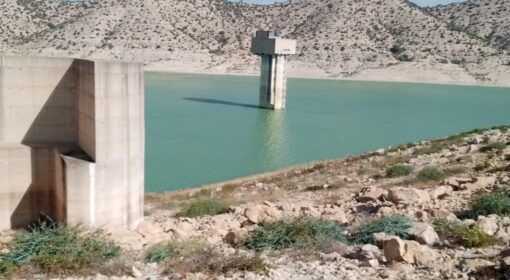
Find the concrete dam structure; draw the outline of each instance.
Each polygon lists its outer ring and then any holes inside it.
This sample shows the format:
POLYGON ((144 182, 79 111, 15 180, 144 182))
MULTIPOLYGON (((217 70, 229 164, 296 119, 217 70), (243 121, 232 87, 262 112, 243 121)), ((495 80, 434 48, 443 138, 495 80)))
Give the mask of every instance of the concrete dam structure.
POLYGON ((138 63, 96 61, 62 58, 18 57, 0 57, 0 230, 24 227, 43 218, 49 218, 57 222, 90 226, 111 225, 131 229, 137 226, 143 218, 144 180, 144 81, 143 66, 138 63))
POLYGON ((280 38, 280 33, 277 31, 257 31, 256 36, 252 39, 251 52, 261 56, 261 65, 260 86, 259 107, 276 110, 283 110, 286 106, 286 85, 287 81, 286 72, 286 56, 296 53, 296 41, 294 40, 280 38))

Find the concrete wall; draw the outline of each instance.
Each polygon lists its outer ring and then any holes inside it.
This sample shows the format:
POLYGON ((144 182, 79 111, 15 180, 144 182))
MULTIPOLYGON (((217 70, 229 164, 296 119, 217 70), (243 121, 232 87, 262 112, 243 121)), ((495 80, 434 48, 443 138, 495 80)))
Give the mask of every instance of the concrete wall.
POLYGON ((261 55, 261 68, 260 83, 259 106, 263 108, 282 110, 286 108, 286 88, 287 84, 286 63, 286 56, 268 55, 261 55))
POLYGON ((45 215, 60 222, 81 223, 93 226, 111 224, 132 228, 140 222, 143 216, 144 148, 143 73, 142 65, 137 63, 101 62, 67 59, 23 57, 0 57, 0 183, 0 229, 25 226, 45 215))

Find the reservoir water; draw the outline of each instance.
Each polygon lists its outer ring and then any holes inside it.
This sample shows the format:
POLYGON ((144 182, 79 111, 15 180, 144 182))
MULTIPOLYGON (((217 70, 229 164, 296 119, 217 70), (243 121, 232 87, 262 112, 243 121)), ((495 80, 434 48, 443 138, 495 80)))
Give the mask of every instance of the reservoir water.
POLYGON ((333 159, 408 142, 446 136, 471 129, 510 124, 510 88, 504 88, 422 84, 301 79, 288 79, 287 111, 277 112, 257 108, 259 77, 182 74, 148 72, 145 77, 146 145, 146 191, 163 191, 194 187, 316 160, 333 159))

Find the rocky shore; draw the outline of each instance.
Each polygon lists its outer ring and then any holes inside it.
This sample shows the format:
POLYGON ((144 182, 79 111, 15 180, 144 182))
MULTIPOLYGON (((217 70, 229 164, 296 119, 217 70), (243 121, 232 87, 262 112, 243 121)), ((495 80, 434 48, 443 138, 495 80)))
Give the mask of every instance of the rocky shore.
MULTIPOLYGON (((123 249, 120 258, 87 276, 66 279, 416 279, 510 279, 510 188, 510 127, 501 127, 485 130, 478 130, 440 139, 387 148, 358 156, 306 165, 234 182, 185 191, 146 194, 145 220, 134 232, 112 227, 105 227, 100 230, 123 249), (340 227, 346 239, 338 238, 324 246, 283 247, 287 239, 282 238, 271 248, 254 246, 253 240, 279 225, 279 221, 324 221, 328 225, 340 227), (159 258, 162 248, 175 248, 170 259, 159 258), (212 201, 224 203, 219 207, 206 204, 212 201), (378 232, 375 228, 385 222, 389 223, 378 232), (397 231, 396 226, 405 226, 404 231, 397 231), (192 208, 202 202, 202 209, 192 208)), ((0 254, 8 253, 15 232, 2 232, 0 236, 0 254)), ((47 274, 28 275, 16 274, 27 279, 47 279, 63 276, 47 274)), ((300 232, 298 236, 306 237, 306 233, 300 232)))

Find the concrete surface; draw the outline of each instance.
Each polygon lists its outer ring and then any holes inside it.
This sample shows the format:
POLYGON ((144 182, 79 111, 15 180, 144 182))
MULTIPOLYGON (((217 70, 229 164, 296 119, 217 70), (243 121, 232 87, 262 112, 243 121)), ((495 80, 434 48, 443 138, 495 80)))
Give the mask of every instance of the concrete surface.
POLYGON ((296 53, 296 40, 284 39, 279 37, 279 32, 273 31, 257 31, 256 37, 252 38, 251 52, 261 56, 260 88, 259 103, 259 107, 277 110, 283 110, 286 106, 286 89, 287 83, 286 60, 286 56, 296 53))
POLYGON ((144 167, 144 111, 143 66, 137 63, 95 61, 61 58, 19 57, 0 57, 0 183, 0 229, 24 227, 42 218, 50 218, 56 221, 74 224, 80 223, 91 226, 112 225, 133 229, 143 219, 144 167))

